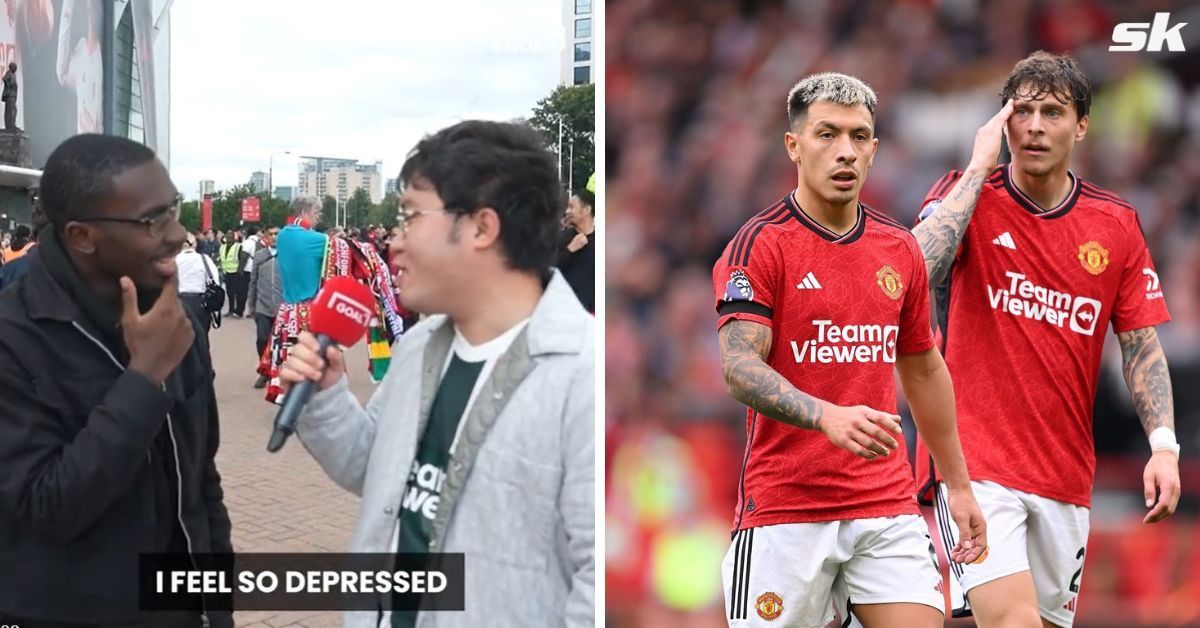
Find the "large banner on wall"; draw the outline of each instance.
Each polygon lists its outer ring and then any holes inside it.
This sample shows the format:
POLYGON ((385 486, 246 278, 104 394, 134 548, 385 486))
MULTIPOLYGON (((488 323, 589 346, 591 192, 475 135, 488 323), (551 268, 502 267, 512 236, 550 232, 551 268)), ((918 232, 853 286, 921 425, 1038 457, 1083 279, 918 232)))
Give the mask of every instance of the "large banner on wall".
MULTIPOLYGON (((31 155, 35 167, 41 167, 54 147, 65 138, 78 133, 103 132, 103 56, 102 52, 103 0, 4 0, 15 36, 22 112, 18 123, 31 138, 31 155)), ((3 37, 4 19, 0 17, 0 41, 3 37)))

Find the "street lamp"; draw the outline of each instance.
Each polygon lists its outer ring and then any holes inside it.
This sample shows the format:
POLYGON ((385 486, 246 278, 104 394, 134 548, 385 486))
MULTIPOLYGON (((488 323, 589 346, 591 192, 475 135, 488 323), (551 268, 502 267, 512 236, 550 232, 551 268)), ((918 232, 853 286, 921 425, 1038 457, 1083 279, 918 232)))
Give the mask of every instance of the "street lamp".
POLYGON ((267 193, 270 198, 274 198, 273 173, 273 157, 278 154, 291 155, 291 150, 286 150, 284 151, 278 151, 272 152, 269 158, 268 187, 267 193))

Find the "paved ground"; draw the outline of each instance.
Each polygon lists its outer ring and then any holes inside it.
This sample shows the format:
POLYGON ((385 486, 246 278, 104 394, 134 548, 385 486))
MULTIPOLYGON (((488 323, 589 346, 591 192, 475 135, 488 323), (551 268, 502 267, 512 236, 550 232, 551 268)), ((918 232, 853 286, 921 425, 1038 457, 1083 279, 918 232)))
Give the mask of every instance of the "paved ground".
MULTIPOLYGON (((255 390, 254 324, 252 320, 225 319, 222 328, 210 332, 218 401, 221 415, 221 445, 217 461, 233 526, 232 541, 236 552, 346 552, 358 512, 358 498, 332 483, 294 436, 278 454, 267 453, 266 446, 277 407, 264 401, 261 390, 255 390)), ((236 625, 254 628, 304 627, 308 628, 340 626, 340 612, 240 612, 235 615, 236 625)), ((361 400, 368 399, 373 388, 366 372, 365 342, 349 353, 352 388, 361 400)))

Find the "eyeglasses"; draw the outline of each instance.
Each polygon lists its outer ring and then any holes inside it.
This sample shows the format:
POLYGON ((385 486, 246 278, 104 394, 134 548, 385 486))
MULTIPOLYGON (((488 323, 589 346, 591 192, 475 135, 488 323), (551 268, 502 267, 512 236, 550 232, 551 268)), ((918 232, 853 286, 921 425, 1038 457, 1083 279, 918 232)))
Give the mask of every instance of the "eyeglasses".
POLYGON ((174 203, 157 211, 151 215, 137 218, 102 217, 86 217, 75 220, 74 222, 84 223, 95 222, 108 222, 132 224, 139 224, 149 228, 150 235, 157 237, 163 236, 171 223, 178 221, 182 204, 183 196, 177 196, 174 203))
POLYGON ((463 213, 444 208, 435 210, 427 209, 405 210, 404 208, 400 208, 397 213, 397 225, 400 229, 402 233, 407 233, 409 227, 412 221, 420 216, 438 211, 450 213, 454 214, 455 218, 464 215, 463 213))

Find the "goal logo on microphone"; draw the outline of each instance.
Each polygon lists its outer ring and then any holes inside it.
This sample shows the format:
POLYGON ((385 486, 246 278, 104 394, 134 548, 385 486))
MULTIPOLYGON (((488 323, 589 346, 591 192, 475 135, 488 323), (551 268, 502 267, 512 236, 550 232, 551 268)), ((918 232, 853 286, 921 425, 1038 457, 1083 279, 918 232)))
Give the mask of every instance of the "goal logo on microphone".
POLYGON ((367 327, 371 319, 371 312, 368 307, 349 297, 339 292, 333 292, 328 303, 328 307, 338 314, 349 318, 353 320, 363 327, 367 327))

